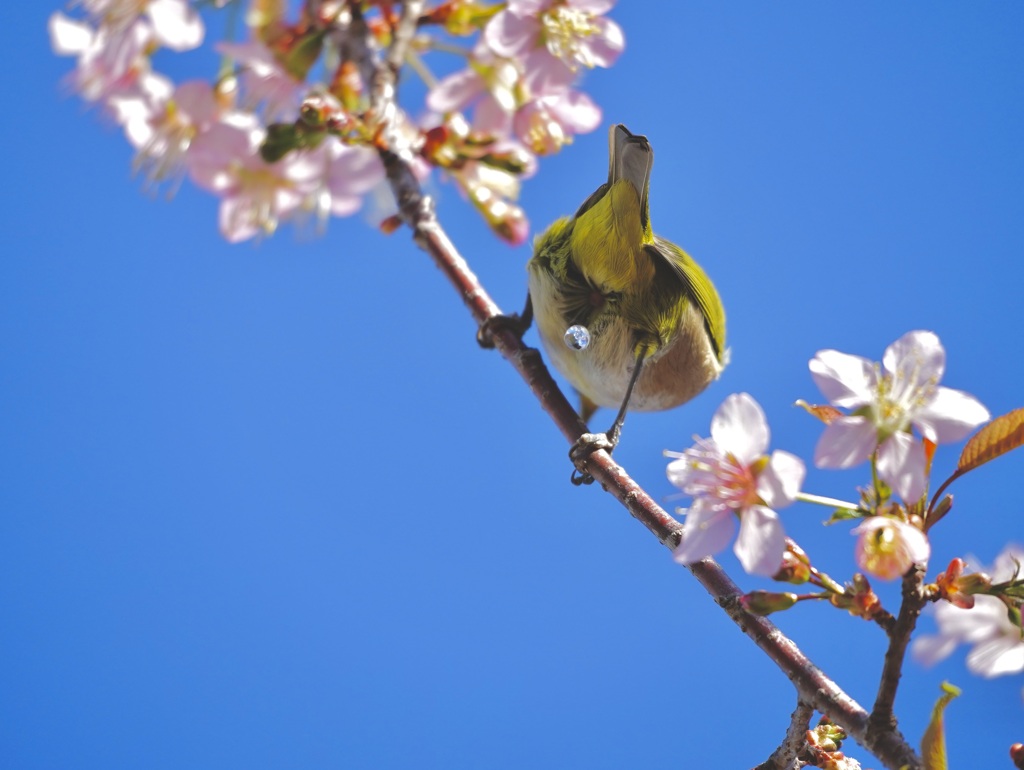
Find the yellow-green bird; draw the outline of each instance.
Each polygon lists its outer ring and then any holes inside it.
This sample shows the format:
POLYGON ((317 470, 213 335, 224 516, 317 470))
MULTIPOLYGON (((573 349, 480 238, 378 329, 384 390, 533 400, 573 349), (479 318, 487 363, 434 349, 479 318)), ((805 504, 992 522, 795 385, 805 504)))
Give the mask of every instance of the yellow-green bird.
MULTIPOLYGON (((683 249, 653 233, 649 215, 649 184, 654 152, 647 139, 619 125, 611 127, 608 180, 584 201, 574 216, 558 219, 536 241, 528 267, 529 296, 525 321, 531 305, 542 341, 551 361, 581 394, 581 417, 587 422, 597 407, 619 407, 617 418, 606 434, 585 434, 570 454, 578 464, 596 448, 612 449, 617 444, 627 409, 650 412, 672 408, 693 398, 719 377, 727 361, 724 309, 715 287, 701 267, 683 249)), ((590 483, 589 475, 574 476, 575 483, 590 483)))

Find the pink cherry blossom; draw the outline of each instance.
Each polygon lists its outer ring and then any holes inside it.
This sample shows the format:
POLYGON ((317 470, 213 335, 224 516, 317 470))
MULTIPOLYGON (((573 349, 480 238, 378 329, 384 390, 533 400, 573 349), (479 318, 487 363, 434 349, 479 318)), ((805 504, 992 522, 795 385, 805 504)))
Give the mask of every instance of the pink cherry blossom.
POLYGON ((87 23, 72 19, 58 12, 50 16, 49 27, 52 48, 60 55, 77 56, 76 70, 69 76, 70 86, 88 101, 95 102, 132 88, 141 73, 149 72, 149 61, 145 54, 151 38, 148 25, 136 24, 116 34, 106 27, 95 28, 87 23))
POLYGON ((906 522, 883 516, 868 517, 850 533, 859 536, 855 551, 855 558, 861 569, 870 574, 885 580, 892 580, 901 577, 916 563, 926 563, 930 555, 930 546, 926 536, 921 530, 906 522))
POLYGON ((157 44, 175 51, 192 50, 202 43, 204 36, 204 26, 200 16, 187 0, 82 0, 81 4, 93 20, 116 35, 124 33, 143 20, 148 24, 150 33, 157 44))
POLYGON ((321 226, 330 215, 340 217, 351 215, 360 209, 365 195, 384 180, 385 174, 378 152, 366 147, 352 147, 344 145, 334 137, 329 137, 320 148, 308 155, 307 161, 317 167, 317 172, 310 180, 312 185, 302 205, 303 209, 311 211, 321 226))
POLYGON ((538 155, 553 154, 572 141, 573 135, 593 131, 601 122, 601 111, 586 94, 571 89, 538 97, 524 104, 514 115, 512 124, 515 135, 531 150, 538 155))
POLYGON ((196 184, 222 197, 219 215, 220 231, 231 242, 237 242, 261 235, 269 235, 275 231, 280 221, 296 213, 317 184, 318 166, 307 153, 291 153, 282 160, 272 164, 266 163, 258 153, 265 132, 248 116, 235 114, 224 118, 193 138, 187 157, 190 176, 196 184))
POLYGON ((48 24, 52 47, 57 54, 78 56, 77 68, 71 79, 74 88, 88 101, 97 101, 131 87, 138 76, 149 72, 149 56, 158 46, 178 51, 190 50, 200 45, 205 34, 201 18, 186 0, 83 0, 80 4, 86 10, 87 20, 78 21, 58 12, 51 15, 48 24))
POLYGON ((696 445, 680 454, 665 453, 677 458, 668 464, 667 473, 670 481, 694 499, 686 515, 680 543, 673 555, 677 563, 690 564, 725 549, 732 537, 739 516, 741 529, 733 549, 747 573, 771 576, 781 567, 785 548, 785 536, 775 509, 793 503, 805 474, 803 462, 792 454, 778 450, 765 457, 770 438, 769 429, 762 408, 750 395, 743 393, 729 396, 718 409, 712 420, 710 438, 698 439, 696 445))
POLYGON ((495 15, 484 30, 484 40, 495 53, 506 58, 522 58, 536 50, 544 51, 545 57, 536 61, 542 68, 563 67, 575 73, 579 68, 610 67, 624 48, 624 37, 618 25, 603 16, 614 3, 601 0, 511 0, 504 10, 495 15))
POLYGON ((109 100, 130 142, 137 150, 134 166, 145 174, 148 182, 155 184, 165 180, 179 181, 185 171, 185 156, 195 136, 214 122, 222 112, 212 85, 205 81, 188 81, 175 87, 163 78, 154 75, 140 80, 138 89, 133 93, 122 94, 109 100))
POLYGON ((521 78, 520 69, 515 61, 496 58, 488 54, 486 50, 477 48, 471 66, 447 76, 431 89, 427 96, 427 107, 433 111, 440 113, 452 113, 466 110, 475 105, 473 125, 477 130, 501 136, 507 116, 513 114, 517 106, 516 88, 521 78))
MULTIPOLYGON (((916 659, 926 665, 931 665, 949 656, 958 645, 965 644, 973 646, 966 659, 968 669, 975 674, 988 678, 1024 672, 1024 640, 1020 626, 1009 619, 1006 603, 994 596, 976 594, 974 606, 967 609, 942 601, 934 606, 934 617, 939 629, 939 634, 921 636, 912 642, 911 652, 916 659)), ((1014 579, 1018 563, 1024 562, 1024 548, 1011 544, 997 559, 991 573, 994 583, 1014 579)))
POLYGON ((241 105, 252 111, 262 107, 264 119, 268 122, 294 120, 299 104, 304 96, 303 85, 289 74, 269 49, 256 39, 245 43, 220 43, 215 47, 219 52, 233 58, 239 65, 241 72, 241 87, 244 97, 241 105))
POLYGON ((926 490, 924 446, 909 432, 912 425, 924 437, 935 443, 958 441, 990 417, 989 412, 973 397, 961 391, 939 386, 945 365, 945 352, 936 334, 926 331, 914 331, 906 334, 887 348, 881 366, 866 359, 832 350, 820 350, 809 364, 815 382, 833 405, 857 411, 853 415, 838 417, 827 426, 816 448, 815 461, 819 467, 847 468, 866 460, 877 450, 877 473, 906 501, 917 501, 926 490))
POLYGON ((534 52, 519 60, 498 59, 484 51, 471 67, 448 76, 430 91, 427 98, 428 107, 436 112, 450 113, 474 107, 472 125, 478 132, 502 139, 514 137, 531 151, 539 155, 552 154, 571 142, 574 135, 592 131, 601 124, 601 111, 587 95, 571 88, 573 74, 565 68, 549 71, 533 64, 540 52, 534 52))

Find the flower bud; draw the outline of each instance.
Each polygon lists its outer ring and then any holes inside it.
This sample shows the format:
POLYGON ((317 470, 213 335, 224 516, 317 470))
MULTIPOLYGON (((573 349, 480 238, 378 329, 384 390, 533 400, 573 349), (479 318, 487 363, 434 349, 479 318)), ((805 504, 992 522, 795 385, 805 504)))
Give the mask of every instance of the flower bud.
POLYGON ((1014 766, 1020 770, 1024 770, 1024 744, 1020 743, 1015 743, 1010 748, 1010 757, 1014 764, 1014 766))
POLYGON ((869 620, 882 610, 881 602, 872 589, 867 579, 861 573, 855 574, 851 583, 846 585, 845 590, 842 594, 834 593, 830 595, 829 602, 838 608, 847 610, 851 615, 869 620))
POLYGON ((786 610, 795 605, 799 599, 796 594, 788 592, 771 592, 760 590, 755 590, 741 597, 740 604, 746 611, 759 616, 765 616, 778 611, 786 610))
POLYGON ((867 572, 884 580, 896 579, 908 572, 915 563, 927 561, 930 554, 930 548, 927 538, 922 531, 905 522, 896 519, 880 516, 874 516, 866 519, 850 533, 860 535, 854 552, 859 566, 867 572))
POLYGON ((954 558, 950 563, 945 572, 939 574, 936 578, 936 584, 940 597, 948 601, 955 606, 965 609, 969 609, 975 605, 974 594, 985 593, 992 587, 991 579, 986 573, 973 573, 966 575, 962 574, 966 563, 961 558, 954 558))
POLYGON ((806 583, 810 579, 811 573, 809 564, 803 559, 788 549, 783 555, 782 564, 778 572, 773 576, 773 580, 798 585, 806 583))

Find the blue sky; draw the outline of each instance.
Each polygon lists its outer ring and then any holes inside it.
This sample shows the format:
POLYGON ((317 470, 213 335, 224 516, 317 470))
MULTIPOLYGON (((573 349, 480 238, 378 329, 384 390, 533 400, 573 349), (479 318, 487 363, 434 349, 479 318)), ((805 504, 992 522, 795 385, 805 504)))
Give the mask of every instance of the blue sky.
MULTIPOLYGON (((439 273, 403 232, 385 238, 361 218, 334 221, 321 239, 286 229, 264 243, 229 246, 217 235, 215 201, 186 183, 172 202, 141 191, 125 140, 60 85, 71 63, 48 52, 45 2, 12 5, 4 28, 6 201, 0 211, 0 637, 0 739, 6 766, 21 768, 494 768, 749 767, 765 759, 781 738, 795 701, 790 686, 656 541, 600 489, 571 487, 565 443, 501 356, 477 349, 472 321, 439 273)), ((765 407, 777 446, 809 457, 821 429, 791 403, 818 397, 805 367, 816 350, 829 347, 878 359, 886 345, 910 329, 934 329, 948 349, 947 385, 974 393, 996 415, 1024 405, 1021 310, 1024 185, 1024 6, 1006 3, 685 3, 624 3, 611 14, 625 29, 628 49, 615 69, 591 73, 584 86, 604 110, 604 126, 545 163, 521 200, 536 227, 574 209, 605 177, 607 124, 621 121, 655 145, 651 221, 703 263, 727 303, 732 364, 709 392, 674 412, 630 416, 616 458, 658 498, 670 495, 661 450, 689 446, 726 394, 747 390, 765 407)), ((896 706, 907 736, 916 743, 943 678, 965 690, 948 712, 952 767, 1003 767, 1009 743, 1024 739, 1021 675, 985 682, 966 672, 962 651, 932 670, 909 662, 896 706)), ((986 563, 1021 533, 1023 452, 957 482, 955 510, 933 534, 933 574, 954 556, 972 553, 986 563)), ((873 700, 884 642, 877 628, 816 604, 781 615, 779 625, 863 705, 873 700)), ((437 184, 441 220, 500 305, 521 308, 529 250, 497 243, 452 189, 437 184)), ((820 510, 798 505, 782 514, 787 528, 835 578, 847 579, 854 568, 848 527, 822 528, 820 510)), ((848 472, 809 471, 807 491, 846 497, 866 479, 863 468, 848 472)), ((762 587, 725 554, 721 562, 747 588, 762 587)), ((944 447, 936 465, 951 470, 960 447, 944 447)), ((215 63, 200 56, 185 65, 200 73, 215 63)))

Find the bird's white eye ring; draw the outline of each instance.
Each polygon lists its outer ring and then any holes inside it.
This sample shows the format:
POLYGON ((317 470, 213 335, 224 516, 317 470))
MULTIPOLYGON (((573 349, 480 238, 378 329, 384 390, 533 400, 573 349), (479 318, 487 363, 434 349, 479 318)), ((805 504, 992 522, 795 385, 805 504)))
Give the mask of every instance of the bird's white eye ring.
POLYGON ((565 332, 563 338, 566 345, 571 349, 576 351, 580 351, 588 347, 591 341, 591 336, 589 330, 583 325, 577 324, 569 327, 565 332))

